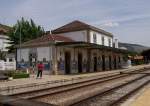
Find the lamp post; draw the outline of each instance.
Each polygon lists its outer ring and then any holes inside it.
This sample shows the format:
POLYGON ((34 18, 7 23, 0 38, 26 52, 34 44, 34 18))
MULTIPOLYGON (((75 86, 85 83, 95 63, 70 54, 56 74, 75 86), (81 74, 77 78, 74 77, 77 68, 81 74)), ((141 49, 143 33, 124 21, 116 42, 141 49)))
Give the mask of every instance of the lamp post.
POLYGON ((15 35, 18 29, 19 28, 19 43, 20 55, 20 63, 21 61, 22 56, 21 49, 21 42, 22 44, 21 38, 22 40, 21 35, 21 24, 20 27, 18 26, 17 25, 15 32, 14 30, 14 35, 15 35))
POLYGON ((20 29, 19 32, 19 43, 20 47, 19 45, 20 49, 20 62, 22 58, 22 57, 21 44, 22 43, 21 38, 22 40, 21 35, 21 24, 19 28, 20 29))

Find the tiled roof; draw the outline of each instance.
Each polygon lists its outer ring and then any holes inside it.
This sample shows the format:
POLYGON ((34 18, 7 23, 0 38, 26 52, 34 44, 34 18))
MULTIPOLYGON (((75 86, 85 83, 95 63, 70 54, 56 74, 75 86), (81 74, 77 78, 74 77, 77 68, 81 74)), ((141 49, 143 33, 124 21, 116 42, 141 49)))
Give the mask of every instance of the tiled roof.
POLYGON ((6 34, 8 31, 2 28, 0 28, 0 34, 6 34))
POLYGON ((1 29, 0 30, 0 34, 1 34, 5 35, 7 32, 5 30, 1 29))
POLYGON ((5 35, 11 28, 11 27, 4 25, 0 24, 0 34, 4 34, 5 35))
POLYGON ((90 29, 96 31, 107 35, 112 37, 114 36, 110 33, 99 28, 97 28, 91 25, 89 25, 83 22, 77 20, 75 21, 74 21, 70 23, 56 29, 52 31, 53 34, 57 34, 62 33, 75 31, 84 30, 90 29))
MULTIPOLYGON (((75 41, 71 39, 63 36, 61 35, 53 34, 49 34, 47 35, 43 35, 43 36, 29 41, 22 44, 21 46, 24 47, 35 46, 48 45, 49 43, 58 42, 71 42, 75 41)), ((19 45, 16 46, 19 47, 19 45)))

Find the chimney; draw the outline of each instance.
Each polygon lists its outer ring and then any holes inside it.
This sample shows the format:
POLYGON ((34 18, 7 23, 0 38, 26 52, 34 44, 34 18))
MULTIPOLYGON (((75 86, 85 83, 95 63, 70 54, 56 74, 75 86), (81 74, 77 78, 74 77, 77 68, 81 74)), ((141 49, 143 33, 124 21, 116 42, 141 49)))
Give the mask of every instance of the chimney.
POLYGON ((52 34, 51 29, 50 31, 46 31, 46 36, 48 34, 52 34))
POLYGON ((50 29, 49 33, 52 34, 52 31, 50 29))
POLYGON ((51 33, 49 32, 51 31, 46 31, 45 33, 46 35, 51 33))
POLYGON ((114 47, 117 48, 119 48, 118 43, 118 39, 115 39, 114 43, 114 47))

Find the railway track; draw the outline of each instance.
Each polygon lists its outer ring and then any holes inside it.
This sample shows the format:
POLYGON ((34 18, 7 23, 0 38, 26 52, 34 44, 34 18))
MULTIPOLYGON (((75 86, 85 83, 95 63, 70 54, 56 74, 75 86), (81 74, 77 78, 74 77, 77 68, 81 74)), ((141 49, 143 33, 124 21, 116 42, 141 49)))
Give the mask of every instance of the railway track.
POLYGON ((150 77, 148 75, 144 75, 136 79, 132 80, 128 82, 111 88, 96 95, 92 97, 88 98, 85 99, 75 103, 70 106, 116 106, 120 104, 130 96, 132 95, 140 89, 144 87, 146 85, 150 83, 150 77))
MULTIPOLYGON (((30 98, 33 100, 39 101, 47 103, 49 103, 61 106, 68 106, 78 103, 78 102, 88 98, 89 98, 93 97, 92 98, 96 95, 100 93, 102 93, 106 91, 106 90, 110 90, 113 87, 119 86, 123 84, 127 83, 131 81, 136 80, 146 75, 132 75, 134 74, 124 77, 117 78, 109 81, 99 83, 93 84, 95 85, 90 85, 75 89, 71 89, 66 91, 64 91, 57 93, 44 95, 36 97, 30 98)), ((86 106, 88 105, 83 105, 86 106)), ((99 106, 101 105, 96 105, 99 106)), ((78 106, 77 104, 76 106, 78 106)))
MULTIPOLYGON (((30 91, 23 92, 12 94, 11 94, 8 96, 15 97, 19 97, 27 99, 37 97, 43 96, 43 95, 45 96, 46 95, 58 93, 67 91, 68 90, 75 89, 79 89, 79 88, 87 86, 96 84, 97 83, 103 83, 107 81, 113 80, 118 78, 122 78, 127 76, 131 76, 130 75, 126 73, 122 74, 124 73, 120 74, 110 75, 104 77, 100 77, 91 79, 89 79, 79 82, 77 82, 66 85, 59 86, 55 87, 42 89, 30 91)), ((136 70, 132 72, 142 72, 148 69, 143 69, 141 70, 136 70)))
POLYGON ((77 83, 75 83, 67 85, 55 87, 51 88, 43 89, 32 91, 19 93, 10 95, 8 96, 15 97, 19 97, 27 99, 32 98, 39 97, 47 95, 59 93, 74 89, 79 89, 79 88, 87 86, 96 84, 97 83, 101 83, 112 80, 119 78, 122 78, 128 76, 128 74, 116 74, 118 75, 114 75, 101 78, 89 80, 77 83))
MULTIPOLYGON (((90 80, 88 80, 80 82, 67 85, 55 87, 53 88, 42 89, 34 91, 20 93, 12 95, 9 96, 15 97, 19 97, 36 101, 40 101, 42 102, 49 103, 61 106, 67 106, 72 105, 79 106, 76 104, 82 104, 82 101, 84 101, 88 99, 89 98, 94 98, 95 96, 96 95, 101 93, 105 91, 105 90, 109 90, 112 87, 114 87, 128 82, 142 77, 145 75, 140 75, 128 74, 127 73, 123 74, 112 75, 105 77, 101 78, 97 78, 90 80)), ((138 70, 140 72, 144 72, 148 70, 146 69, 142 69, 144 70, 138 70)), ((88 105, 84 105, 82 106, 86 106, 88 105)), ((135 71, 136 73, 137 71, 137 70, 135 71)), ((99 106, 101 105, 96 105, 99 106)))

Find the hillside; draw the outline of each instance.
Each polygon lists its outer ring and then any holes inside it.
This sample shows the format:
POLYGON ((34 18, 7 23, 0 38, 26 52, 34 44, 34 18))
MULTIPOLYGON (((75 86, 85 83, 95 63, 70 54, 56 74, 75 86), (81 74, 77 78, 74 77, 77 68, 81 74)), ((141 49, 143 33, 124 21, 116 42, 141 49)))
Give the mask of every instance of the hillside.
POLYGON ((144 50, 150 49, 150 47, 145 46, 137 44, 136 44, 122 43, 120 41, 119 46, 119 47, 123 47, 127 48, 127 50, 140 53, 141 52, 144 50))

